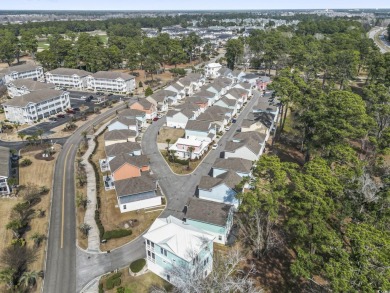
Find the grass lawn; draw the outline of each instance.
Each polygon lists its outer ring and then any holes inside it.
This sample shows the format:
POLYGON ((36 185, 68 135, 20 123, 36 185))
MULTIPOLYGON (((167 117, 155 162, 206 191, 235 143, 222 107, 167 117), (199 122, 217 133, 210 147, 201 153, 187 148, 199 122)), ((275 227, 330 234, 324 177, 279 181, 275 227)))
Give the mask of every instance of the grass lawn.
MULTIPOLYGON (((125 293, 149 293, 152 286, 156 286, 163 287, 168 290, 173 287, 163 279, 151 272, 149 272, 140 276, 134 277, 130 275, 127 268, 121 270, 122 274, 121 279, 121 284, 120 286, 125 288, 125 293)), ((100 282, 103 286, 106 293, 116 293, 116 288, 110 290, 106 290, 105 287, 107 278, 111 275, 109 275, 102 278, 100 282)))
POLYGON ((175 143, 178 139, 183 137, 185 133, 184 129, 177 128, 163 127, 162 127, 159 132, 159 134, 157 137, 157 143, 166 143, 167 138, 168 139, 171 139, 170 144, 171 145, 175 143))
MULTIPOLYGON (((98 187, 100 191, 101 202, 100 217, 103 225, 106 231, 118 229, 125 229, 124 225, 129 223, 132 220, 137 220, 133 227, 129 227, 132 231, 132 235, 107 241, 107 243, 101 244, 101 251, 110 250, 123 245, 136 238, 149 228, 156 218, 160 215, 161 211, 164 207, 161 207, 154 209, 133 211, 124 213, 121 213, 119 209, 115 190, 105 191, 103 184, 103 180, 101 180, 101 185, 98 187)), ((98 147, 96 152, 93 156, 93 161, 98 165, 98 160, 105 157, 104 142, 104 136, 103 134, 98 137, 98 147)), ((104 177, 99 168, 99 173, 100 179, 104 177)))
POLYGON ((38 48, 44 49, 48 49, 50 46, 47 40, 45 41, 38 41, 38 48))
MULTIPOLYGON (((19 183, 24 185, 30 183, 40 186, 45 186, 51 189, 55 163, 56 159, 60 150, 60 145, 55 146, 56 153, 54 156, 55 160, 47 161, 34 159, 34 156, 42 151, 34 151, 23 153, 23 158, 29 158, 33 163, 27 167, 19 168, 19 183)), ((47 212, 43 218, 34 217, 30 222, 31 230, 26 233, 24 237, 27 241, 27 245, 32 248, 33 242, 30 238, 35 233, 47 235, 51 194, 50 193, 41 197, 41 201, 33 208, 36 210, 41 209, 47 212)), ((45 240, 37 250, 37 260, 29 266, 29 270, 34 271, 39 271, 43 270, 43 265, 45 257, 45 248, 46 244, 45 240)), ((41 279, 38 279, 38 284, 37 288, 39 289, 41 285, 41 279)))

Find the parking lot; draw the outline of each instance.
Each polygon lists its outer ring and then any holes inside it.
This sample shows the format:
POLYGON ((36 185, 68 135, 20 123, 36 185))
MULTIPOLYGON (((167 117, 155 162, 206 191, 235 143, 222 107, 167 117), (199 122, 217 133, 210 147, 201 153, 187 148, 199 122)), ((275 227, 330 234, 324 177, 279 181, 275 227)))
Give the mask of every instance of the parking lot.
MULTIPOLYGON (((45 119, 45 121, 21 131, 23 133, 30 136, 36 134, 38 130, 43 130, 43 136, 47 136, 55 133, 51 130, 61 125, 64 125, 68 122, 73 118, 78 118, 82 115, 78 110, 74 114, 60 113, 66 116, 63 118, 58 118, 55 114, 51 117, 56 117, 56 121, 50 121, 49 119, 45 119)), ((85 105, 86 110, 95 108, 99 106, 104 95, 100 95, 100 96, 90 92, 72 91, 68 91, 70 95, 71 108, 79 108, 85 105), (90 101, 84 99, 81 97, 89 97, 93 96, 92 100, 90 101)), ((132 100, 128 97, 119 95, 115 95, 107 96, 106 102, 107 101, 132 100)))

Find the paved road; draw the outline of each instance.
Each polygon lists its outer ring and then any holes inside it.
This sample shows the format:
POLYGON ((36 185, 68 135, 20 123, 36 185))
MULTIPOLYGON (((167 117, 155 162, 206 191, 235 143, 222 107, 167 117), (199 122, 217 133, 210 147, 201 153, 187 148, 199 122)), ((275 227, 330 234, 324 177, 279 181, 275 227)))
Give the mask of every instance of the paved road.
MULTIPOLYGON (((148 127, 143 136, 142 145, 143 153, 149 156, 151 163, 151 169, 159 177, 159 184, 164 193, 167 197, 167 207, 160 217, 165 217, 172 215, 179 217, 182 215, 182 211, 189 198, 194 196, 196 189, 201 177, 208 174, 216 159, 224 148, 227 141, 231 139, 242 122, 242 121, 252 109, 260 94, 259 92, 255 92, 254 96, 239 116, 236 123, 231 126, 229 131, 220 139, 218 148, 211 151, 204 160, 192 174, 183 176, 174 174, 165 162, 158 149, 156 141, 157 135, 160 128, 165 122, 165 118, 160 119, 148 127)), ((76 291, 78 292, 90 281, 103 274, 128 265, 133 261, 146 256, 142 236, 138 239, 110 252, 109 254, 89 254, 80 250, 77 251, 77 270, 78 274, 76 291)))
MULTIPOLYGON (((7 147, 11 149, 19 150, 25 147, 29 143, 26 141, 11 141, 11 142, 0 140, 0 146, 7 147)), ((66 138, 45 139, 42 141, 47 142, 53 141, 53 143, 58 143, 56 144, 64 145, 65 143, 68 139, 68 137, 64 137, 66 138)))
POLYGON ((375 37, 378 35, 378 36, 382 34, 386 29, 387 28, 381 27, 375 27, 368 32, 368 37, 374 40, 374 41, 377 45, 382 53, 390 52, 390 46, 387 45, 382 41, 375 37))
POLYGON ((79 128, 66 142, 57 160, 56 165, 52 190, 52 205, 51 209, 48 245, 45 274, 44 292, 51 293, 53 292, 60 293, 76 292, 76 234, 75 230, 76 226, 75 203, 74 196, 75 192, 74 187, 74 162, 78 145, 82 138, 81 133, 89 127, 103 120, 125 105, 121 104, 99 116, 93 120, 89 121, 79 128))

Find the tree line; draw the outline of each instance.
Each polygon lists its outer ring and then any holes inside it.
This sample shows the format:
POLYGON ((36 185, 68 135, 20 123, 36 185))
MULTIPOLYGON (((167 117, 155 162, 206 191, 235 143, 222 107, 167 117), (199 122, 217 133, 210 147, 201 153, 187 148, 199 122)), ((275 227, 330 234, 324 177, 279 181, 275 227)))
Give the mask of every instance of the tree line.
POLYGON ((239 210, 239 221, 243 237, 243 242, 256 258, 262 259, 270 252, 284 248, 293 253, 288 269, 292 277, 289 283, 305 290, 343 292, 376 292, 390 289, 390 168, 387 161, 390 147, 390 53, 381 54, 372 41, 366 38, 362 27, 351 21, 345 31, 328 32, 318 36, 319 28, 309 29, 310 34, 298 30, 289 33, 274 31, 272 35, 265 32, 256 31, 246 40, 254 56, 252 61, 277 70, 277 74, 269 88, 274 90, 281 104, 281 117, 271 154, 263 155, 257 163, 254 170, 255 182, 251 191, 237 195, 241 203, 239 210), (299 153, 302 159, 288 160, 278 156, 285 147, 287 152, 299 153), (365 78, 356 80, 358 75, 365 78))

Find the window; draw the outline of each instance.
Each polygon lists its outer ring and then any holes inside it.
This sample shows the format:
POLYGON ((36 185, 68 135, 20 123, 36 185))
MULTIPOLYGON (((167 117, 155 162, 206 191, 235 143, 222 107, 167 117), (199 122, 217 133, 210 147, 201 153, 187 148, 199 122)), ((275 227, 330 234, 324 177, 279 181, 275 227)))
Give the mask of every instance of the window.
POLYGON ((147 241, 147 245, 150 245, 150 241, 148 239, 147 241))
POLYGON ((165 249, 161 248, 160 247, 161 254, 167 256, 167 251, 165 249))
POLYGON ((151 252, 149 250, 147 252, 149 258, 151 256, 151 252))
POLYGON ((126 210, 127 209, 126 205, 123 205, 123 209, 126 210))
POLYGON ((170 282, 170 275, 167 275, 167 281, 170 282))
POLYGON ((222 236, 220 234, 218 237, 219 242, 220 241, 222 241, 222 236))

